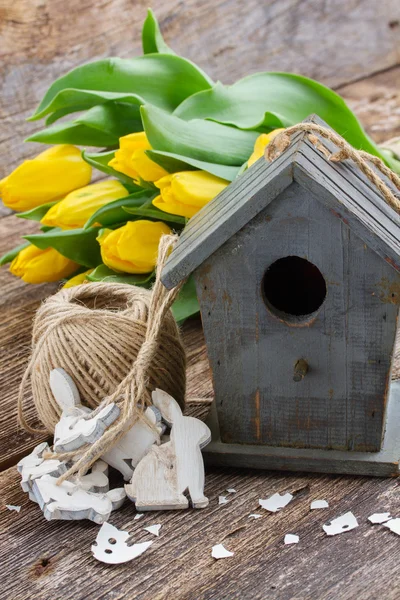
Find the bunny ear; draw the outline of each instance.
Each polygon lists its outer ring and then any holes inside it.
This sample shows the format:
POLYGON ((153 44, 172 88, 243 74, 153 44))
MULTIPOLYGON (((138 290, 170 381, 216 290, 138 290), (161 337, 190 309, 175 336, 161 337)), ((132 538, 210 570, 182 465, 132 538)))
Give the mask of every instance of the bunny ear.
POLYGON ((80 394, 72 378, 61 368, 55 368, 50 373, 50 388, 57 403, 63 411, 70 408, 81 405, 80 394))
POLYGON ((165 422, 169 425, 171 425, 179 419, 182 415, 181 409, 175 399, 171 396, 165 392, 157 388, 156 390, 152 392, 152 399, 153 403, 160 411, 165 422))

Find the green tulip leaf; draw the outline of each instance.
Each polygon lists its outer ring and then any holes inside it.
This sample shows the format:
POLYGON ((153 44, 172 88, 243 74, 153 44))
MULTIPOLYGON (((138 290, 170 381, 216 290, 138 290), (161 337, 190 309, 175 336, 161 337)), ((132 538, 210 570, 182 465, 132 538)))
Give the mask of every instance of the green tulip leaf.
POLYGON ((136 207, 124 206, 123 208, 126 213, 133 215, 137 217, 142 218, 166 222, 168 225, 175 224, 179 230, 187 224, 187 218, 167 213, 163 211, 152 205, 150 200, 150 202, 140 207, 136 207))
POLYGON ((148 102, 168 111, 172 111, 188 96, 211 87, 212 83, 205 74, 189 61, 171 54, 150 54, 132 59, 107 58, 78 67, 56 81, 51 85, 33 116, 28 120, 37 120, 49 114, 75 106, 88 108, 111 101, 125 102, 138 105, 148 102))
POLYGON ((0 257, 0 266, 7 264, 11 262, 16 258, 20 251, 30 245, 29 242, 25 242, 17 246, 0 257))
POLYGON ((173 173, 181 171, 194 170, 202 170, 229 181, 233 181, 237 176, 240 168, 197 160, 192 158, 166 152, 151 150, 145 152, 151 159, 165 169, 169 173, 173 173))
POLYGON ((139 191, 142 189, 139 185, 134 184, 132 178, 110 167, 108 163, 115 157, 115 151, 109 151, 101 153, 89 153, 84 150, 82 153, 82 158, 93 167, 102 172, 108 175, 116 178, 131 192, 139 191))
POLYGON ((315 113, 326 122, 356 148, 380 155, 378 148, 363 130, 358 120, 340 96, 325 86, 311 79, 294 74, 265 72, 251 75, 230 86, 225 86, 220 83, 216 84, 212 89, 201 92, 186 99, 176 110, 174 115, 189 122, 193 119, 206 119, 247 130, 252 129, 261 131, 290 126, 300 122, 311 114, 315 113))
POLYGON ((69 106, 63 109, 56 111, 48 116, 45 121, 46 126, 49 126, 61 118, 75 112, 81 112, 87 110, 85 105, 78 106, 80 105, 69 106))
POLYGON ((46 214, 51 207, 55 205, 59 201, 54 201, 56 202, 51 202, 44 204, 27 211, 14 214, 16 217, 21 218, 37 221, 41 221, 41 220, 46 214))
POLYGON ((151 9, 148 9, 148 13, 143 25, 142 32, 142 45, 144 54, 151 54, 156 53, 171 54, 175 55, 175 53, 165 42, 160 30, 158 21, 151 9))
POLYGON ((132 209, 141 207, 146 201, 155 197, 154 191, 143 190, 111 202, 98 209, 88 220, 84 226, 84 230, 99 222, 104 228, 119 223, 123 223, 128 220, 126 208, 130 208, 132 209))
POLYGON ((101 105, 95 106, 79 117, 71 121, 49 127, 34 134, 25 140, 44 143, 86 145, 103 147, 118 146, 119 138, 133 132, 142 131, 142 127, 139 108, 138 106, 121 103, 108 103, 101 105))
POLYGON ((96 228, 84 229, 62 230, 55 228, 50 231, 38 234, 27 235, 23 237, 39 248, 44 250, 51 247, 67 258, 74 261, 83 266, 90 267, 95 267, 101 263, 100 246, 96 239, 100 228, 96 228))
POLYGON ((103 147, 117 146, 119 138, 109 134, 72 121, 70 122, 51 126, 35 133, 25 140, 27 142, 36 142, 48 144, 62 144, 85 145, 104 148, 103 147))
POLYGON ((177 298, 172 306, 172 312, 177 322, 181 323, 188 318, 199 313, 199 305, 196 292, 195 282, 193 276, 190 276, 183 286, 177 298))
POLYGON ((157 150, 185 156, 209 163, 214 163, 240 167, 251 155, 258 133, 253 131, 245 131, 210 121, 198 119, 188 122, 167 113, 154 106, 146 105, 141 107, 141 112, 144 129, 152 147, 157 150))
POLYGON ((115 271, 103 264, 97 266, 93 272, 87 275, 87 279, 93 282, 97 282, 101 281, 109 283, 121 283, 145 287, 147 288, 151 286, 152 281, 154 277, 154 273, 144 274, 128 274, 115 271))

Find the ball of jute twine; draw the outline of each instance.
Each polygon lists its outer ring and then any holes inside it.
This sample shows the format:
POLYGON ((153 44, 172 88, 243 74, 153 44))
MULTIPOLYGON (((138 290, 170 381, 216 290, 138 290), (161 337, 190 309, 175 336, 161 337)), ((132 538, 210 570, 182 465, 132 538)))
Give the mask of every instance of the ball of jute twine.
POLYGON ((291 142, 291 136, 299 131, 307 133, 310 141, 329 161, 338 162, 349 159, 353 161, 359 168, 375 186, 383 196, 387 204, 396 212, 400 214, 400 200, 392 191, 382 178, 368 163, 372 164, 384 175, 389 179, 398 190, 400 190, 400 177, 387 167, 381 159, 364 151, 358 150, 354 148, 340 136, 335 132, 330 129, 314 123, 300 123, 286 129, 277 135, 267 146, 265 150, 265 159, 270 162, 279 157, 282 152, 288 148, 291 142), (339 148, 338 152, 332 153, 321 141, 319 137, 314 134, 318 134, 323 138, 330 140, 339 148))
POLYGON ((52 432, 62 412, 52 395, 49 384, 49 375, 52 368, 63 367, 76 383, 87 405, 94 408, 115 402, 120 409, 120 416, 104 433, 100 439, 73 452, 50 455, 62 460, 75 460, 73 465, 58 482, 77 472, 81 477, 98 458, 113 446, 138 419, 146 420, 143 410, 151 404, 151 391, 157 387, 172 395, 183 408, 186 382, 186 359, 178 328, 170 308, 181 286, 168 290, 161 284, 160 275, 166 259, 177 240, 177 236, 163 236, 160 242, 155 285, 151 292, 142 288, 120 284, 94 283, 61 290, 45 301, 36 314, 33 331, 33 351, 20 387, 18 403, 18 414, 21 425, 33 434, 40 431, 29 426, 23 415, 23 398, 26 385, 30 377, 35 406, 41 421, 52 432))

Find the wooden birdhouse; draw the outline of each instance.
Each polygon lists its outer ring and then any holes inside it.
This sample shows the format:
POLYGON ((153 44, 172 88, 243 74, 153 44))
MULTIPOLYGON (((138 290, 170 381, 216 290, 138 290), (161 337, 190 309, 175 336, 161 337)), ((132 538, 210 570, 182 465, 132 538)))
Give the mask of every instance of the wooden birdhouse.
MULTIPOLYGON (((332 163, 302 132, 293 136, 290 146, 270 164, 263 157, 190 220, 164 270, 162 280, 170 288, 194 272, 215 395, 210 424, 214 439, 205 451, 208 461, 215 464, 264 468, 397 476, 400 453, 400 384, 391 382, 391 370, 400 300, 400 217, 387 204, 374 186, 351 161, 332 163)), ((324 139, 324 143, 332 152, 338 149, 324 139)), ((314 117, 307 120, 328 126, 314 117)))

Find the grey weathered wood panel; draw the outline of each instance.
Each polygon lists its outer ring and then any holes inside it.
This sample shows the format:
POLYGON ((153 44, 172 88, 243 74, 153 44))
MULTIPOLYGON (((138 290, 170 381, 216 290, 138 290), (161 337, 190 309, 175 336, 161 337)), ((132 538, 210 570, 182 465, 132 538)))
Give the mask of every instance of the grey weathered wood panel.
POLYGON ((399 275, 307 190, 294 183, 221 247, 196 272, 203 324, 212 371, 222 441, 227 442, 376 451, 380 448, 386 391, 389 379, 398 308, 388 291, 400 283, 399 275), (262 278, 267 268, 278 258, 292 255, 304 257, 317 266, 325 277, 328 291, 326 299, 317 317, 306 326, 288 325, 270 313, 263 301, 261 290, 262 278), (293 366, 298 358, 307 358, 311 371, 300 384, 293 381, 293 366))

